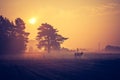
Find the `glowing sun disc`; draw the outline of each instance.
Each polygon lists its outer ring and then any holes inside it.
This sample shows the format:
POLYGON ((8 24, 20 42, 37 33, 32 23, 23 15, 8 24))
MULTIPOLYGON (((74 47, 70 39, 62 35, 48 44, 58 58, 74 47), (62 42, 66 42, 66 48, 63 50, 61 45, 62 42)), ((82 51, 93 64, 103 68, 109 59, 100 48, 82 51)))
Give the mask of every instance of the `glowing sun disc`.
POLYGON ((31 24, 35 24, 36 22, 36 18, 32 18, 30 19, 29 20, 30 25, 31 24))

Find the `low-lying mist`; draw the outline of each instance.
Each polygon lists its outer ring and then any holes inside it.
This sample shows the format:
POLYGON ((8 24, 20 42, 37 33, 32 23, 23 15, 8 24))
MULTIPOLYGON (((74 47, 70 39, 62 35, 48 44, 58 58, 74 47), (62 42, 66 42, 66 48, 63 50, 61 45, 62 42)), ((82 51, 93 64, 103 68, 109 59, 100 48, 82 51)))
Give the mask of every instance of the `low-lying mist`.
POLYGON ((44 52, 34 52, 30 53, 28 52, 20 54, 10 54, 0 55, 0 59, 13 60, 39 60, 43 59, 41 60, 48 59, 109 59, 120 58, 120 54, 119 53, 115 54, 117 53, 94 53, 84 52, 83 55, 77 56, 76 57, 74 53, 76 52, 64 51, 57 52, 59 51, 54 51, 50 53, 44 52))

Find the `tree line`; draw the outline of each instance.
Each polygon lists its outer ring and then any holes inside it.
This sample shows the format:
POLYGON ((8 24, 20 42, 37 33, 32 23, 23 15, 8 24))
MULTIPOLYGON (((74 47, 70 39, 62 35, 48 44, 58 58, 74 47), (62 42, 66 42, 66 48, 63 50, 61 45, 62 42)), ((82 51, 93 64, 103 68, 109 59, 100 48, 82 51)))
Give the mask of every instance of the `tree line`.
MULTIPOLYGON (((25 21, 24 23, 23 19, 19 18, 16 18, 14 22, 9 20, 8 18, 1 16, 0 17, 0 54, 4 54, 19 53, 24 53, 26 49, 27 45, 27 44, 29 40, 28 35, 29 37, 30 33, 25 31, 26 26, 25 25, 25 21)), ((58 30, 54 28, 54 27, 49 24, 45 23, 44 23, 42 24, 41 25, 37 30, 38 30, 38 35, 37 33, 36 39, 38 42, 37 47, 40 49, 45 49, 43 50, 48 51, 48 53, 52 50, 60 50, 61 48, 60 44, 62 44, 65 40, 69 39, 62 36, 63 35, 58 34, 58 30)))

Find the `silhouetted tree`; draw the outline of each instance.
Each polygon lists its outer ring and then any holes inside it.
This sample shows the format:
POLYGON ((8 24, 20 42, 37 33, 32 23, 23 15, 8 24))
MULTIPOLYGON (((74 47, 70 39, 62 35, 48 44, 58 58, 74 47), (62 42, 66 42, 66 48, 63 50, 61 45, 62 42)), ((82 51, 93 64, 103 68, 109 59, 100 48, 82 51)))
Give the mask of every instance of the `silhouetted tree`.
POLYGON ((8 19, 3 17, 4 16, 0 16, 0 53, 5 53, 9 51, 10 50, 9 46, 10 48, 10 40, 12 35, 11 34, 12 31, 14 27, 12 26, 14 26, 8 19))
POLYGON ((5 18, 2 16, 0 16, 0 53, 4 53, 2 54, 7 53, 16 53, 23 52, 26 48, 26 43, 28 38, 27 38, 29 34, 30 33, 28 33, 24 31, 25 27, 25 25, 22 19, 18 18, 15 20, 15 23, 16 25, 13 24, 13 22, 11 22, 6 18, 5 18))
POLYGON ((57 33, 58 32, 57 29, 54 29, 53 26, 50 25, 46 23, 45 23, 43 24, 38 28, 39 32, 38 31, 37 39, 39 43, 38 42, 38 47, 39 49, 43 48, 48 51, 48 54, 52 48, 52 50, 59 50, 60 48, 60 43, 61 45, 64 41, 65 40, 69 39, 62 36, 57 33))
POLYGON ((116 51, 120 52, 120 46, 107 45, 105 48, 105 51, 111 51, 118 52, 116 51))
POLYGON ((28 37, 29 33, 24 31, 25 29, 25 25, 24 21, 20 18, 17 18, 15 21, 15 39, 13 40, 16 40, 12 43, 14 43, 14 46, 16 46, 16 52, 20 51, 18 52, 24 52, 26 49, 26 44, 28 41, 28 37), (15 45, 20 45, 18 46, 15 45))

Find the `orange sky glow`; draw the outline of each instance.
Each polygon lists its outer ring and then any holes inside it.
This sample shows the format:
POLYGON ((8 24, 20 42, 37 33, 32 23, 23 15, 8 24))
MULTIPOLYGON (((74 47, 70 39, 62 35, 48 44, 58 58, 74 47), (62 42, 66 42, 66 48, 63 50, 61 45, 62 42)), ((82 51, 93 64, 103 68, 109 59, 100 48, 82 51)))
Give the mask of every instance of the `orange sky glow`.
POLYGON ((50 24, 59 30, 59 33, 64 36, 70 38, 64 42, 62 46, 65 47, 72 49, 79 48, 85 48, 91 50, 97 50, 98 48, 98 44, 101 44, 101 48, 104 48, 106 44, 116 45, 120 46, 120 4, 120 0, 0 0, 0 15, 4 15, 3 16, 8 18, 11 20, 13 20, 19 17, 23 19, 25 21, 26 25, 26 31, 30 32, 30 34, 29 38, 31 39, 35 39, 37 33, 37 29, 42 23, 46 23, 50 24), (29 19, 33 18, 36 20, 34 24, 30 24, 29 19))

